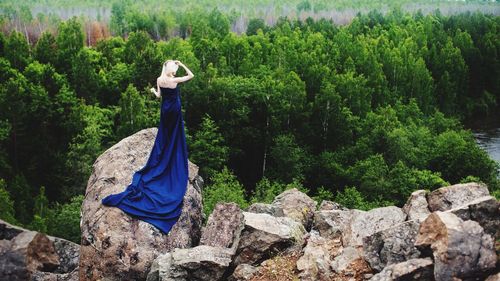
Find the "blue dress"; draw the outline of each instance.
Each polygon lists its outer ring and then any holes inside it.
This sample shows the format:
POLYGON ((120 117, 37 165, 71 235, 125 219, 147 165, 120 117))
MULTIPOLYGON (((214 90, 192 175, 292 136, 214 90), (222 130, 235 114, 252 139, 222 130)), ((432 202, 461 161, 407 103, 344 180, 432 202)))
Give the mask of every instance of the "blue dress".
POLYGON ((183 198, 187 189, 188 179, 188 155, 181 105, 179 83, 175 89, 160 87, 162 96, 160 119, 157 135, 148 160, 144 167, 134 173, 132 182, 122 193, 112 194, 102 199, 102 205, 118 207, 133 217, 147 222, 155 226, 163 232, 167 234, 181 215, 183 204, 183 198))

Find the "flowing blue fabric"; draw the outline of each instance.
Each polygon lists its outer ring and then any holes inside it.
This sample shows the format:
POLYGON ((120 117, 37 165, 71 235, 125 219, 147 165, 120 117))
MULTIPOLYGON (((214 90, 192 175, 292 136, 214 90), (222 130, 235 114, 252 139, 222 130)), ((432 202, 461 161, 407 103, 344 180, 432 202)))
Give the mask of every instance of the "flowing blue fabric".
POLYGON ((102 205, 118 207, 131 216, 147 222, 155 226, 166 234, 168 233, 181 215, 183 204, 183 198, 187 189, 188 177, 188 155, 181 105, 179 83, 175 89, 160 87, 162 100, 159 126, 155 141, 147 162, 144 167, 134 173, 132 182, 122 193, 112 194, 102 199, 102 205))

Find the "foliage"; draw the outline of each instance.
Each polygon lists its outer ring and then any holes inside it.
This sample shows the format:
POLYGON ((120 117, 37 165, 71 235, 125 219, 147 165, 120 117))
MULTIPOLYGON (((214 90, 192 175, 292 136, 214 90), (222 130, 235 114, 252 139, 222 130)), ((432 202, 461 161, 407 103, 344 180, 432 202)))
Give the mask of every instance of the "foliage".
POLYGON ((199 129, 196 132, 189 148, 190 154, 189 159, 200 167, 200 175, 207 180, 211 179, 214 174, 222 169, 224 164, 227 163, 229 153, 229 149, 224 143, 223 137, 219 132, 219 128, 210 116, 207 114, 203 119, 199 129))
POLYGON ((216 204, 220 202, 235 202, 242 209, 246 208, 248 204, 243 187, 231 170, 230 171, 225 165, 222 170, 214 174, 211 179, 212 184, 203 189, 203 211, 207 219, 212 212, 216 204))
MULTIPOLYGON (((200 174, 206 178, 204 214, 208 215, 217 202, 235 201, 242 207, 255 202, 270 202, 284 190, 295 187, 320 200, 335 200, 349 207, 364 209, 391 204, 402 205, 413 190, 434 188, 470 180, 485 182, 496 197, 500 196, 499 166, 477 145, 471 132, 463 127, 471 120, 492 116, 500 107, 498 16, 476 12, 444 16, 439 12, 410 14, 398 9, 357 14, 348 25, 338 26, 327 20, 309 18, 303 21, 282 17, 271 27, 254 14, 244 34, 231 33, 232 28, 240 28, 241 13, 223 13, 211 3, 200 9, 196 4, 182 13, 158 9, 148 14, 148 3, 126 1, 112 3, 111 30, 117 37, 105 37, 93 46, 86 46, 90 33, 82 18, 75 17, 62 21, 55 16, 31 16, 27 5, 19 10, 3 1, 1 5, 3 30, 14 29, 8 34, 0 33, 0 178, 5 180, 5 192, 0 189, 0 199, 5 207, 1 214, 29 227, 77 240, 77 202, 63 204, 83 192, 94 162, 103 151, 123 138, 141 129, 157 126, 160 115, 160 102, 147 90, 154 86, 165 59, 180 59, 196 74, 196 78, 182 85, 182 107, 191 160, 200 166, 200 174), (52 35, 49 28, 35 42, 23 26, 56 27, 57 35, 52 35)), ((362 3, 358 1, 313 2, 300 0, 286 4, 298 13, 327 11, 333 7, 341 9, 362 3)))

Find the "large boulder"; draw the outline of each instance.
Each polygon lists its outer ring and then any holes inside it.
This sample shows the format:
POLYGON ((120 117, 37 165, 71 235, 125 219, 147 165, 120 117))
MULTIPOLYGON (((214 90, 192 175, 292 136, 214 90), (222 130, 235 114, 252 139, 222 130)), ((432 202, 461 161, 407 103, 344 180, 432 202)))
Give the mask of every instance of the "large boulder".
POLYGON ((483 228, 476 222, 470 220, 464 221, 450 212, 435 211, 422 222, 415 244, 418 247, 425 253, 431 251, 434 258, 434 275, 436 280, 460 280, 474 277, 478 278, 482 276, 486 277, 488 272, 495 268, 497 258, 494 248, 494 243, 492 237, 484 232, 483 228))
POLYGON ((390 264, 395 264, 419 257, 421 253, 414 245, 418 232, 420 224, 416 221, 407 221, 381 231, 377 232, 372 235, 368 236, 363 239, 363 247, 366 259, 374 270, 380 271, 390 264))
POLYGON ((422 281, 433 280, 433 261, 429 258, 419 258, 417 259, 412 259, 399 263, 390 265, 386 267, 379 273, 373 276, 369 281, 411 281, 413 280, 418 281, 422 281))
POLYGON ((202 178, 198 175, 198 167, 189 161, 189 181, 183 204, 182 214, 167 236, 154 226, 144 221, 136 219, 115 207, 109 207, 102 205, 101 200, 107 195, 121 192, 131 183, 133 174, 145 165, 155 140, 157 128, 151 128, 142 130, 122 140, 107 150, 97 158, 93 165, 93 170, 88 182, 84 201, 81 208, 81 225, 82 237, 80 253, 80 280, 98 280, 102 279, 111 280, 144 280, 154 259, 163 253, 169 252, 175 248, 185 248, 192 247, 198 244, 201 235, 202 213, 202 204, 201 189, 203 182, 202 178))
POLYGON ((67 240, 61 238, 49 236, 45 234, 12 225, 0 219, 0 280, 51 280, 48 276, 54 280, 66 280, 70 281, 78 280, 78 267, 79 245, 67 240))
POLYGON ((472 183, 457 184, 437 189, 428 194, 427 199, 429 206, 430 212, 439 211, 444 211, 456 208, 467 204, 471 201, 475 200, 481 197, 490 195, 487 187, 484 183, 480 183, 470 182, 472 183))
POLYGON ((255 265, 270 257, 278 251, 294 246, 303 244, 306 231, 302 224, 288 217, 275 217, 268 214, 262 214, 247 212, 243 212, 245 224, 233 263, 234 267, 243 263, 255 265))

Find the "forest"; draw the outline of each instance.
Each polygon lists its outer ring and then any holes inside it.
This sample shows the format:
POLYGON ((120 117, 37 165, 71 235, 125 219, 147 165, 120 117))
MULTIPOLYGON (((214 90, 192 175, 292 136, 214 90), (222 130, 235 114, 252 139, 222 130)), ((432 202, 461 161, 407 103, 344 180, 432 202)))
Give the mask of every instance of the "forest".
POLYGON ((93 163, 99 155, 122 139, 140 130, 158 125, 160 101, 148 90, 156 84, 163 61, 176 58, 188 66, 197 77, 182 85, 181 95, 190 161, 198 165, 205 183, 203 191, 204 211, 207 216, 218 201, 235 202, 243 208, 254 202, 267 202, 286 189, 296 187, 318 200, 334 200, 350 208, 368 209, 390 205, 402 206, 411 192, 418 189, 434 190, 439 187, 462 182, 479 181, 486 183, 495 197, 500 198, 499 164, 491 159, 475 142, 471 132, 463 125, 468 121, 493 116, 500 108, 500 16, 478 12, 468 12, 444 15, 438 10, 431 13, 409 12, 394 8, 384 14, 376 10, 358 14, 346 25, 337 25, 330 19, 295 19, 280 17, 272 27, 259 18, 252 18, 243 34, 232 32, 234 17, 215 8, 186 18, 184 22, 173 22, 181 35, 159 38, 150 29, 129 23, 116 5, 110 19, 110 29, 115 35, 103 36, 90 45, 83 20, 77 16, 58 22, 55 31, 48 28, 35 40, 24 31, 23 22, 14 22, 9 14, 1 14, 2 31, 0 38, 0 218, 21 226, 80 243, 80 207, 93 163))

